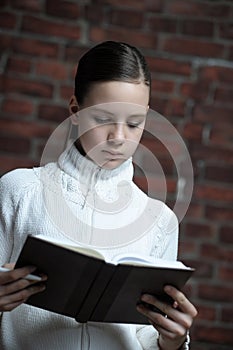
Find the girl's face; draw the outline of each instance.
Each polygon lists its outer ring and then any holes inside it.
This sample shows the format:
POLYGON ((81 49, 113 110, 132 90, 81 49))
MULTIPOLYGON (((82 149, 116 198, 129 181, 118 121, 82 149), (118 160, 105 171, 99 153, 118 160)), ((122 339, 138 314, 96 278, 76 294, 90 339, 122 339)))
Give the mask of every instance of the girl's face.
MULTIPOLYGON (((140 141, 144 127, 148 109, 149 91, 149 87, 142 83, 137 84, 124 82, 110 81, 112 82, 104 82, 93 84, 86 97, 82 106, 79 107, 78 117, 73 115, 72 118, 73 124, 78 124, 79 132, 79 140, 87 156, 99 166, 108 169, 112 169, 117 167, 133 155, 140 141)), ((76 100, 73 96, 70 105, 71 112, 72 108, 76 100)))

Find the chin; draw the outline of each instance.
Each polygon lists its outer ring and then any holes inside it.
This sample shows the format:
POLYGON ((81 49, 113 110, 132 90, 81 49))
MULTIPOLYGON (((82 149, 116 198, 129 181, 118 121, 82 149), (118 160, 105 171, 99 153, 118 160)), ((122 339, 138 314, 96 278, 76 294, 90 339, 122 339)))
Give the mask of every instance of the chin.
POLYGON ((106 161, 101 165, 99 165, 101 168, 110 170, 114 169, 118 167, 126 161, 126 159, 116 159, 118 160, 113 159, 115 160, 110 160, 106 161))

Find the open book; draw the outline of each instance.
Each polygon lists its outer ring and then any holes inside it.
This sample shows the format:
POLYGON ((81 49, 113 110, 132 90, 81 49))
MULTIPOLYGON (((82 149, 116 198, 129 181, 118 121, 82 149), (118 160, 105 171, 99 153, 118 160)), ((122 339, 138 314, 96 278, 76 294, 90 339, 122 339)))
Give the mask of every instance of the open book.
POLYGON ((102 253, 88 247, 78 246, 67 240, 59 240, 41 235, 28 236, 17 261, 16 267, 31 265, 37 266, 37 273, 42 272, 48 274, 47 288, 43 292, 33 295, 27 300, 28 304, 71 317, 75 318, 78 322, 85 322, 89 321, 98 322, 126 323, 147 324, 147 319, 136 310, 136 306, 140 301, 140 296, 144 293, 152 294, 168 302, 172 302, 163 290, 164 285, 171 284, 181 289, 191 275, 194 270, 177 261, 168 261, 151 257, 144 257, 138 254, 127 255, 123 254, 119 255, 115 261, 105 261, 102 253))

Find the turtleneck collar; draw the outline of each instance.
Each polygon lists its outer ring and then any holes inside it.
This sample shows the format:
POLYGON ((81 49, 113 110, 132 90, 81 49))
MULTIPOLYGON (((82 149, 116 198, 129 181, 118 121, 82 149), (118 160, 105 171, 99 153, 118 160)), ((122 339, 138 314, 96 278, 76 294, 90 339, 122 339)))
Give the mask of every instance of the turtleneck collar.
POLYGON ((100 182, 107 184, 108 183, 112 185, 115 183, 116 186, 122 180, 128 181, 132 181, 133 175, 133 169, 132 158, 128 159, 118 167, 113 169, 108 169, 102 168, 81 154, 74 144, 72 143, 61 155, 58 160, 58 166, 67 174, 78 181, 82 185, 86 186, 90 189, 96 186, 100 182))

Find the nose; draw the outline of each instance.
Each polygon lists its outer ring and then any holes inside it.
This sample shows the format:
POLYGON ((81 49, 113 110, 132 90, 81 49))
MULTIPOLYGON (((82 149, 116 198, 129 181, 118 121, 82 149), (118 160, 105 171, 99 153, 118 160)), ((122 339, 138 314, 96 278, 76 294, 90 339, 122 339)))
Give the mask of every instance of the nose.
POLYGON ((112 123, 110 130, 109 129, 108 141, 112 142, 116 144, 122 144, 126 138, 126 128, 124 123, 114 123, 113 125, 112 123))

